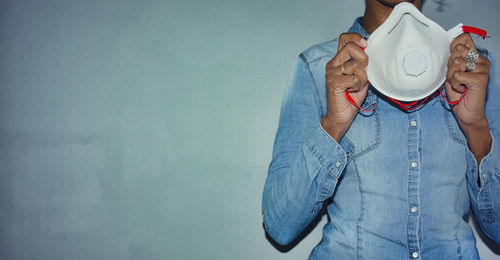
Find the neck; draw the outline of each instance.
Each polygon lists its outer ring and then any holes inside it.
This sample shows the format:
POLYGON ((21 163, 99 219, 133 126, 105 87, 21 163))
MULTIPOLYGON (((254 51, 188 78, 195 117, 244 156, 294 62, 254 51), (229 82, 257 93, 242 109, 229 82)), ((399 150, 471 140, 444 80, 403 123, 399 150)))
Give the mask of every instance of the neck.
MULTIPOLYGON (((361 24, 365 31, 369 34, 373 33, 387 18, 389 16, 395 5, 382 0, 366 0, 366 5, 365 12, 361 24)), ((407 1, 411 3, 416 6, 421 11, 421 0, 407 1)))

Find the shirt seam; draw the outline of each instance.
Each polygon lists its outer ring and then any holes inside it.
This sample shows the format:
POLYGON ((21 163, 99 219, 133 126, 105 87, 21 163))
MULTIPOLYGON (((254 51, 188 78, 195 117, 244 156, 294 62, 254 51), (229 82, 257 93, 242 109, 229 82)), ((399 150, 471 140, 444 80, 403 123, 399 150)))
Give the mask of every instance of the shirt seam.
POLYGON ((364 195, 362 189, 361 179, 355 160, 353 160, 352 163, 357 177, 358 183, 358 188, 360 195, 360 213, 358 219, 356 223, 357 233, 357 245, 356 249, 357 253, 357 259, 361 259, 363 239, 363 233, 361 225, 364 219, 365 212, 364 207, 364 195))
MULTIPOLYGON (((323 108, 320 96, 319 91, 318 85, 311 70, 310 64, 307 60, 303 53, 302 52, 299 56, 304 63, 308 72, 314 87, 316 95, 317 100, 318 100, 321 113, 321 115, 327 114, 323 110, 323 108)), ((328 55, 323 55, 326 56, 328 55)))

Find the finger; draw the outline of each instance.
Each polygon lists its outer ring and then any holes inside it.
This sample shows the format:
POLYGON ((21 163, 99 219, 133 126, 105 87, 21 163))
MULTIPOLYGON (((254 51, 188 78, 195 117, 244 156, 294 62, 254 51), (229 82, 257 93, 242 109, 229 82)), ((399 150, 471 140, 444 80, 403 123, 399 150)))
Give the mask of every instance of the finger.
POLYGON ((457 56, 458 57, 450 57, 448 64, 448 68, 447 77, 449 79, 451 79, 451 75, 456 71, 465 71, 466 69, 466 62, 467 62, 465 58, 457 56))
POLYGON ((450 65, 450 61, 457 58, 465 58, 469 52, 470 49, 468 48, 463 44, 456 44, 451 53, 448 65, 450 65))
POLYGON ((366 85, 363 85, 358 89, 355 91, 346 90, 348 91, 346 92, 350 94, 348 95, 353 99, 356 104, 362 104, 366 96, 368 89, 369 84, 364 84, 366 85))
POLYGON ((447 80, 445 83, 445 85, 447 88, 447 92, 450 92, 450 89, 454 91, 455 92, 459 93, 463 93, 465 91, 466 87, 466 86, 461 84, 455 80, 452 84, 452 82, 447 80))
POLYGON ((462 85, 468 86, 485 85, 487 84, 477 84, 483 82, 487 83, 488 79, 488 74, 481 73, 471 73, 458 71, 453 74, 452 79, 456 82, 462 85))
POLYGON ((459 99, 466 89, 465 86, 463 86, 459 89, 454 89, 448 81, 445 81, 446 94, 449 101, 453 102, 459 99))
POLYGON ((448 70, 446 74, 446 78, 450 80, 452 79, 452 75, 457 71, 469 72, 474 73, 485 74, 489 74, 490 70, 490 67, 489 60, 485 58, 480 61, 476 61, 476 67, 471 71, 467 71, 467 65, 466 67, 467 60, 463 58, 453 58, 455 59, 449 61, 448 70))
POLYGON ((361 83, 361 85, 365 85, 368 80, 367 78, 367 74, 365 68, 368 65, 358 60, 352 60, 345 63, 344 64, 344 74, 349 75, 355 75, 359 76, 361 83))
POLYGON ((461 81, 459 75, 454 75, 458 72, 461 72, 471 74, 478 74, 480 75, 472 76, 477 78, 477 80, 483 80, 481 74, 489 75, 489 71, 490 63, 486 57, 480 56, 478 58, 475 62, 475 66, 474 70, 467 72, 466 66, 467 60, 465 59, 463 54, 468 50, 466 46, 462 44, 457 44, 448 62, 448 69, 447 73, 446 78, 452 89, 458 92, 462 93, 465 89, 465 84, 471 84, 461 81))
POLYGON ((450 81, 445 81, 446 94, 451 97, 450 95, 455 95, 463 93, 465 90, 465 86, 462 85, 462 86, 458 88, 454 88, 449 82, 450 81))
MULTIPOLYGON (((474 70, 470 71, 470 73, 477 74, 489 74, 489 66, 488 66, 485 64, 476 63, 476 68, 475 66, 474 70)), ((465 71, 465 70, 463 71, 464 73, 465 71)), ((461 71, 462 73, 462 70, 460 70, 461 71)))
POLYGON ((367 43, 366 39, 361 36, 360 34, 356 33, 344 33, 340 35, 337 50, 338 51, 344 47, 348 42, 353 42, 360 47, 363 48, 367 47, 367 43))
POLYGON ((489 68, 490 67, 490 63, 489 59, 485 57, 480 55, 476 61, 476 64, 483 64, 489 68))
POLYGON ((476 61, 474 70, 470 71, 466 71, 466 65, 467 61, 465 58, 457 57, 449 61, 448 69, 447 74, 447 79, 451 79, 452 74, 456 71, 466 72, 479 73, 489 73, 489 63, 484 60, 488 60, 487 59, 483 59, 481 63, 478 58, 478 61, 476 61))
POLYGON ((453 57, 450 57, 448 64, 448 68, 446 76, 446 79, 452 88, 457 88, 460 86, 460 82, 459 82, 453 77, 454 73, 461 71, 465 71, 465 62, 466 62, 464 58, 457 56, 453 57))
MULTIPOLYGON (((453 52, 451 53, 448 65, 450 65, 450 61, 455 58, 459 57, 460 58, 466 58, 468 54, 470 49, 466 46, 462 44, 457 44, 453 50, 453 52)), ((488 64, 488 67, 490 62, 489 59, 481 55, 479 55, 475 62, 477 63, 481 63, 488 64)))
POLYGON ((366 65, 361 62, 353 59, 341 65, 327 71, 326 73, 327 77, 346 76, 351 75, 355 75, 359 77, 360 81, 360 85, 365 85, 368 81, 366 72, 365 67, 366 69, 366 65))
POLYGON ((471 49, 476 50, 476 47, 469 33, 462 33, 462 34, 455 38, 450 45, 450 52, 453 52, 454 49, 457 44, 462 44, 466 46, 467 48, 471 49))
POLYGON ((465 90, 465 86, 462 85, 461 81, 459 81, 455 75, 457 72, 461 72, 461 71, 465 72, 465 59, 461 58, 462 57, 453 58, 452 65, 448 67, 447 76, 446 74, 446 79, 452 89, 457 92, 461 93, 465 90))
POLYGON ((358 46, 352 42, 348 42, 342 49, 341 48, 335 57, 333 58, 332 63, 333 67, 335 67, 339 66, 344 63, 351 60, 351 59, 355 59, 361 62, 365 67, 368 63, 368 57, 366 53, 358 46))
POLYGON ((327 86, 332 86, 335 90, 334 94, 343 94, 346 90, 349 92, 355 92, 359 91, 361 87, 361 83, 360 78, 356 75, 346 75, 342 76, 335 76, 327 79, 327 86))

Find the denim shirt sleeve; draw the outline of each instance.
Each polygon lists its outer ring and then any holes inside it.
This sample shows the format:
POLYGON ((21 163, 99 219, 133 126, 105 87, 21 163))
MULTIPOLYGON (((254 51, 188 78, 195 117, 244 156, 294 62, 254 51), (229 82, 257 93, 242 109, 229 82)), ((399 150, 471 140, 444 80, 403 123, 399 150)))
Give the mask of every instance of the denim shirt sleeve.
POLYGON ((481 230, 496 243, 500 245, 500 115, 500 82, 498 76, 499 69, 496 62, 491 55, 488 57, 490 61, 490 76, 488 86, 485 112, 489 122, 490 131, 492 138, 492 145, 489 154, 482 159, 479 166, 469 148, 467 150, 467 177, 468 189, 471 202, 472 210, 481 230))
POLYGON ((284 96, 282 104, 279 125, 275 139, 272 162, 269 167, 262 200, 264 226, 269 235, 277 242, 283 245, 291 243, 314 218, 322 207, 324 201, 332 196, 340 176, 349 160, 349 155, 354 147, 344 138, 338 143, 324 131, 320 124, 322 116, 319 93, 308 64, 304 56, 300 55, 295 65, 284 96))

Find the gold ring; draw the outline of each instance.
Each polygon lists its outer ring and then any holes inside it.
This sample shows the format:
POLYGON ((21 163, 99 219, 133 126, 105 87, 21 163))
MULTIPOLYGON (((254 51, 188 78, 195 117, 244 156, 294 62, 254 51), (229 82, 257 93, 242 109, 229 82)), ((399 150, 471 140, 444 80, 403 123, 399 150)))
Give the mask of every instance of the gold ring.
POLYGON ((346 75, 344 71, 344 64, 342 64, 341 67, 341 71, 342 75, 346 75))

